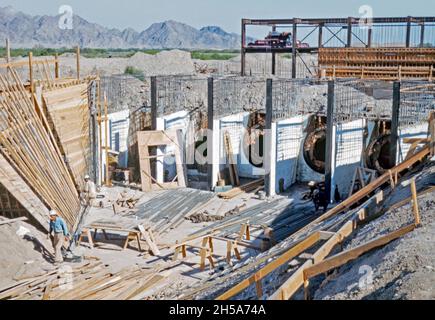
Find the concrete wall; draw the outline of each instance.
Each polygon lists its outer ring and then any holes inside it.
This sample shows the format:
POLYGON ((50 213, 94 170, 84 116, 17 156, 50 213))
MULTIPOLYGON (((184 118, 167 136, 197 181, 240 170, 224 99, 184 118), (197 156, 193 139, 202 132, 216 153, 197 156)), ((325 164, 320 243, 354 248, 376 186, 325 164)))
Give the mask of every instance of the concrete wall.
POLYGON ((342 198, 346 198, 349 192, 355 170, 357 167, 361 166, 362 160, 362 155, 364 139, 365 120, 362 119, 335 126, 335 147, 334 145, 335 153, 335 165, 333 165, 332 180, 332 192, 334 195, 335 186, 337 186, 342 198))
MULTIPOLYGON (((128 143, 129 117, 129 110, 123 110, 123 111, 112 113, 108 115, 109 121, 109 145, 111 150, 119 152, 118 163, 120 167, 128 167, 128 143)), ((103 131, 103 140, 104 138, 104 129, 103 131)))
MULTIPOLYGON (((182 139, 181 143, 182 151, 182 159, 185 160, 185 153, 188 145, 187 141, 190 141, 187 136, 187 133, 190 132, 189 128, 191 124, 189 113, 186 111, 181 111, 157 119, 157 130, 166 130, 175 129, 182 130, 182 139)), ((167 179, 172 180, 176 175, 176 169, 174 156, 166 159, 163 163, 163 158, 158 158, 157 171, 157 179, 159 182, 163 182, 164 173, 167 172, 167 179)), ((173 146, 167 146, 169 147, 158 148, 158 154, 162 154, 169 153, 173 152, 173 146)))
POLYGON ((247 133, 246 129, 248 125, 249 117, 249 112, 229 116, 219 119, 219 132, 220 130, 219 139, 219 156, 220 170, 224 170, 227 166, 227 158, 224 145, 224 135, 226 131, 230 134, 230 136, 234 157, 237 164, 239 176, 243 178, 257 178, 264 175, 264 169, 253 166, 249 161, 249 155, 243 149, 244 145, 244 137, 247 133))
POLYGON ((280 179, 284 179, 284 188, 286 189, 296 182, 297 178, 298 165, 298 161, 301 151, 301 143, 303 143, 303 137, 304 135, 303 130, 305 126, 306 117, 299 116, 289 119, 278 121, 276 125, 276 159, 275 190, 277 194, 279 191, 279 183, 280 179))

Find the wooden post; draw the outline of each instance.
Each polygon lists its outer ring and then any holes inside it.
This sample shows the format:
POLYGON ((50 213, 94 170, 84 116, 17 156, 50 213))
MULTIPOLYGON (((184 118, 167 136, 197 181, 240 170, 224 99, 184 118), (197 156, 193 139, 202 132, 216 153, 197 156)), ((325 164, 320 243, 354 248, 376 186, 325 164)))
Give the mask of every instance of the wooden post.
POLYGON ((10 45, 10 43, 9 38, 6 38, 6 62, 9 63, 11 62, 10 45))
POLYGON ((411 188, 413 207, 413 211, 415 219, 415 226, 419 226, 421 225, 421 221, 419 211, 418 201, 417 196, 417 192, 416 188, 415 179, 412 179, 411 184, 411 188))
POLYGON ((104 115, 105 125, 105 156, 106 160, 105 177, 105 183, 108 187, 110 185, 109 172, 109 157, 108 153, 109 149, 109 139, 108 134, 109 136, 108 123, 108 104, 106 92, 104 92, 104 109, 105 117, 104 115))
POLYGON ((30 90, 32 98, 32 102, 34 98, 34 89, 33 72, 33 53, 31 52, 30 51, 28 56, 29 62, 29 76, 30 90))
POLYGON ((55 79, 59 79, 59 60, 58 53, 55 53, 55 79))
POLYGON ((76 53, 76 59, 77 75, 77 80, 80 80, 80 46, 77 46, 76 53))

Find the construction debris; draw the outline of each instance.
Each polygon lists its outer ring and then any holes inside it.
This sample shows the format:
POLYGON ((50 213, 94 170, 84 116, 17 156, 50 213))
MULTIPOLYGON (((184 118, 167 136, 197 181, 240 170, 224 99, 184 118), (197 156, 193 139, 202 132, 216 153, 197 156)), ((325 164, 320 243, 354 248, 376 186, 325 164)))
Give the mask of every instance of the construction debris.
POLYGON ((116 273, 112 273, 107 266, 99 262, 90 262, 78 267, 62 266, 39 277, 21 280, 18 284, 8 288, 0 289, 0 299, 27 300, 53 300, 57 299, 68 300, 137 300, 144 299, 143 293, 151 288, 166 278, 168 274, 160 273, 156 270, 146 270, 136 267, 128 268, 116 273))
POLYGON ((205 211, 201 212, 197 212, 186 217, 186 219, 191 221, 192 223, 213 222, 222 220, 227 217, 240 214, 241 210, 247 205, 240 205, 242 206, 237 206, 233 209, 230 210, 226 212, 222 215, 214 214, 210 214, 209 212, 205 211))

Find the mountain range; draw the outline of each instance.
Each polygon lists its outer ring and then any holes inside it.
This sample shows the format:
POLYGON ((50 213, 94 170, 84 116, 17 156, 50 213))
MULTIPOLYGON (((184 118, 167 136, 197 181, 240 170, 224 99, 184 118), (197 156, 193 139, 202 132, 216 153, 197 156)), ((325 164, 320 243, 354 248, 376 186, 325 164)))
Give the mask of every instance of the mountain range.
POLYGON ((139 48, 156 49, 169 48, 192 49, 240 49, 240 36, 234 33, 229 33, 217 26, 208 26, 198 29, 183 23, 171 20, 163 22, 155 23, 143 31, 139 32, 130 28, 122 30, 111 28, 107 28, 98 24, 90 22, 77 15, 73 15, 72 29, 60 29, 59 24, 60 15, 55 16, 43 15, 33 16, 14 10, 11 6, 0 8, 0 38, 9 38, 14 48, 51 47, 49 48, 71 47, 79 45, 84 48, 139 48))

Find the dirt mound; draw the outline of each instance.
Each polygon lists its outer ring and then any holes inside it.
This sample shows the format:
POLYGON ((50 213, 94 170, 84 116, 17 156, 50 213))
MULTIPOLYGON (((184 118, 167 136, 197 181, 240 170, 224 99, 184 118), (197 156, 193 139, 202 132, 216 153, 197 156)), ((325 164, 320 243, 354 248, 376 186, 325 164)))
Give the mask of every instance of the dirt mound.
MULTIPOLYGON (((0 287, 4 287, 10 285, 19 280, 46 272, 45 270, 51 266, 48 262, 51 258, 52 245, 46 238, 45 234, 26 222, 16 222, 16 223, 0 225, 0 287)), ((1 216, 0 220, 5 220, 1 216)))
MULTIPOLYGON (((435 232, 435 189, 431 192, 420 196, 418 200, 422 222, 422 226, 412 232, 382 248, 368 253, 339 269, 330 281, 326 282, 315 293, 314 299, 435 299, 435 240, 433 236, 435 232)), ((359 230, 355 237, 354 236, 344 248, 349 249, 364 243, 386 233, 391 232, 412 222, 414 218, 411 204, 408 203, 400 208, 389 210, 382 217, 371 222, 359 230)), ((431 176, 435 170, 435 166, 420 175, 421 180, 431 176)), ((410 188, 408 186, 397 192, 401 193, 410 188)))

